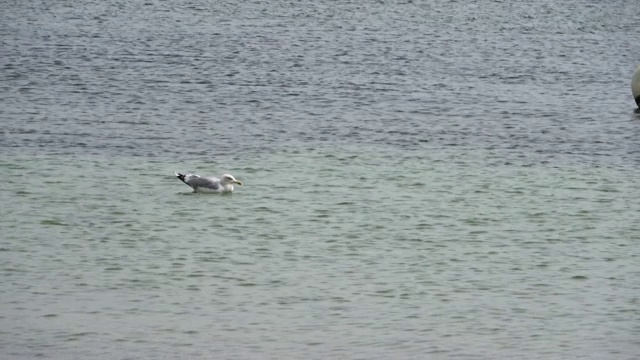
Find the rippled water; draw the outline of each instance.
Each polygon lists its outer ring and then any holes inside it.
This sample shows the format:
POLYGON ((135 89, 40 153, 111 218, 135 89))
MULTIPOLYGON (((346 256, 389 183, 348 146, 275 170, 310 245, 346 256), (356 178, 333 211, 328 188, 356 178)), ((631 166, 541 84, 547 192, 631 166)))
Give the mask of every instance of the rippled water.
POLYGON ((630 1, 428 2, 283 2, 156 1, 39 3, 0 1, 0 164, 2 212, 0 218, 0 353, 5 358, 421 358, 636 358, 640 352, 640 195, 640 113, 636 112, 628 83, 640 57, 636 35, 640 3, 630 1), (230 172, 245 183, 232 195, 194 194, 172 175, 174 170, 216 174, 230 172))

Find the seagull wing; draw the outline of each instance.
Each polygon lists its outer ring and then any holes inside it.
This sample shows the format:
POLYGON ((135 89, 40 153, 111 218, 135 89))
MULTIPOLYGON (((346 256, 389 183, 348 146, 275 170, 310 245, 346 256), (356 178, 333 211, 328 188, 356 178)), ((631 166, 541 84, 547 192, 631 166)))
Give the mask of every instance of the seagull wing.
POLYGON ((193 174, 185 176, 185 182, 190 186, 195 189, 200 188, 208 189, 209 190, 218 191, 222 189, 222 187, 220 183, 220 179, 213 177, 203 177, 193 174))

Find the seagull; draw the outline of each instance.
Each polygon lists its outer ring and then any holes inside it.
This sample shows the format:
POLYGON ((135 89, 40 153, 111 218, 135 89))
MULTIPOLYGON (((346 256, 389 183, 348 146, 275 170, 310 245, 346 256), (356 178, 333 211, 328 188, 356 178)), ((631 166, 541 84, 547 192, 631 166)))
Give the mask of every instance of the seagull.
POLYGON ((234 191, 234 184, 242 185, 243 184, 230 174, 223 174, 220 178, 207 176, 201 176, 194 174, 184 174, 175 172, 175 176, 189 186, 196 192, 206 192, 229 193, 234 191))
POLYGON ((632 94, 639 109, 640 107, 640 66, 638 66, 632 77, 631 87, 632 89, 632 94))

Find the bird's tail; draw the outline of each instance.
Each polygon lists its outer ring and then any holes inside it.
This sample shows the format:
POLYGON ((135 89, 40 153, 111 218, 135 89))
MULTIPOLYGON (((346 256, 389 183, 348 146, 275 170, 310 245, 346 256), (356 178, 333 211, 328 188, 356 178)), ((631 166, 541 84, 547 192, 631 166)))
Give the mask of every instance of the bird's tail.
POLYGON ((187 175, 179 173, 178 172, 174 172, 175 176, 183 182, 188 185, 185 180, 185 176, 187 175))

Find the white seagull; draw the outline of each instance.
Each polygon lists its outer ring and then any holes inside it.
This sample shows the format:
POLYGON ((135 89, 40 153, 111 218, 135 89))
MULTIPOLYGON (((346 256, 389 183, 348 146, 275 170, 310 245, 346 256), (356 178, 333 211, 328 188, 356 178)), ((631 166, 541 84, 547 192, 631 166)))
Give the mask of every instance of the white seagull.
POLYGON ((234 184, 242 185, 242 183, 229 174, 223 174, 220 178, 207 176, 201 176, 194 174, 184 174, 175 172, 175 176, 189 186, 196 192, 206 192, 229 193, 234 191, 234 184))
POLYGON ((640 66, 638 66, 632 77, 631 87, 632 89, 632 94, 639 109, 640 107, 640 66))

